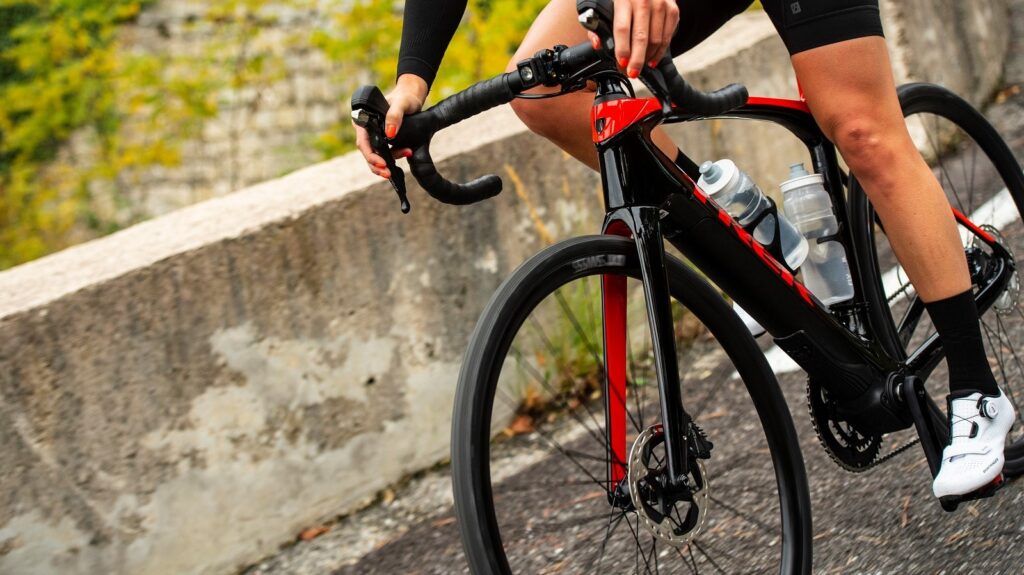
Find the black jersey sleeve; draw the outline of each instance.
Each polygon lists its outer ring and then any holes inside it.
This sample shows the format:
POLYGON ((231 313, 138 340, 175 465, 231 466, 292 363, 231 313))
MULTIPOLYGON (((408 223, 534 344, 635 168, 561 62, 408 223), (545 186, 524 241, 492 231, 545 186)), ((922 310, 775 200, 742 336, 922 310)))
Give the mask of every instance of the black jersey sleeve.
POLYGON ((414 74, 424 79, 429 87, 435 79, 439 65, 448 46, 458 27, 467 5, 467 0, 406 0, 401 43, 397 72, 399 76, 408 73, 414 74))

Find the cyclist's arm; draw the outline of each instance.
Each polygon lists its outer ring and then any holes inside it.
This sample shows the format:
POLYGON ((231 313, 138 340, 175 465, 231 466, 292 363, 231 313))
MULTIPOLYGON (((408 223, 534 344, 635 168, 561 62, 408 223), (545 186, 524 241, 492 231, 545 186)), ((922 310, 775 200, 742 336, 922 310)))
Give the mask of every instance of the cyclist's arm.
POLYGON ((398 77, 408 74, 413 74, 423 79, 429 88, 436 76, 439 65, 450 42, 455 33, 467 6, 467 0, 406 0, 404 20, 398 66, 398 77))
MULTIPOLYGON (((385 123, 386 135, 391 138, 397 134, 404 116, 418 111, 422 106, 430 86, 436 76, 439 65, 466 9, 467 0, 406 0, 403 28, 395 88, 386 97, 390 106, 385 123)), ((356 144, 374 174, 384 177, 390 176, 383 159, 371 149, 368 136, 363 128, 354 125, 356 133, 356 144)), ((408 157, 411 153, 410 149, 393 150, 394 157, 408 157)))

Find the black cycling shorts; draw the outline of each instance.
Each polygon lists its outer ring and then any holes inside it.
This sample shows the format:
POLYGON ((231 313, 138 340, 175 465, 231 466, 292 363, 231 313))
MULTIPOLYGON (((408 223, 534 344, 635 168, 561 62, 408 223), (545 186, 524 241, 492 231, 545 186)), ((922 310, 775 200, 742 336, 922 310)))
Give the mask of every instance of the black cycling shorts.
MULTIPOLYGON (((762 0, 762 6, 772 21, 791 55, 814 48, 856 38, 883 35, 879 11, 878 0, 762 0)), ((716 31, 730 19, 745 10, 752 4, 752 0, 677 0, 680 11, 680 22, 671 44, 671 53, 676 56, 694 47, 716 31)))

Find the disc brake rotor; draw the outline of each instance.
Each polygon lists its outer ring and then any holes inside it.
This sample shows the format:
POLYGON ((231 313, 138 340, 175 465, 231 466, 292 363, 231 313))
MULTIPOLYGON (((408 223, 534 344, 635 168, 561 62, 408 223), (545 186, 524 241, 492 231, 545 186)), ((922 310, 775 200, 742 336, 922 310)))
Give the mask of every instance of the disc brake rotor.
POLYGON ((668 476, 663 430, 660 424, 645 429, 637 438, 632 447, 628 462, 627 478, 630 496, 640 521, 653 536, 675 547, 685 546, 697 536, 704 526, 709 502, 709 484, 705 463, 701 460, 691 458, 689 467, 690 473, 686 478, 688 492, 668 496, 665 487, 668 476))
MULTIPOLYGON (((1006 315, 1014 312, 1018 305, 1021 290, 1019 274, 1018 270, 1014 270, 1005 290, 999 296, 993 304, 993 307, 998 315, 1006 315)), ((998 229, 988 224, 983 224, 980 228, 998 240, 998 242, 1010 253, 1011 259, 1016 262, 1015 256, 1011 248, 1006 242, 1004 237, 998 229)), ((980 242, 973 241, 975 244, 980 242)))

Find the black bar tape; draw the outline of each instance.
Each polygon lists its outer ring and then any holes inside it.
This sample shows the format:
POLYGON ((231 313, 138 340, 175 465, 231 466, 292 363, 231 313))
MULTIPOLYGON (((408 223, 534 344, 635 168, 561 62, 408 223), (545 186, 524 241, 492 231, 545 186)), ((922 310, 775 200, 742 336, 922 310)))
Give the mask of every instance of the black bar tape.
POLYGON ((502 189, 502 181, 497 175, 486 175, 464 184, 457 184, 447 180, 439 174, 430 155, 429 142, 416 149, 409 161, 412 174, 427 193, 444 204, 463 205, 475 203, 498 195, 502 189))
POLYGON ((516 95, 509 85, 509 74, 516 74, 513 72, 500 75, 487 80, 476 83, 467 89, 444 99, 427 112, 437 115, 438 120, 437 130, 443 129, 487 110, 510 102, 516 95))
POLYGON ((392 142, 393 148, 417 148, 428 142, 436 132, 489 109, 508 103, 515 97, 516 93, 512 88, 510 76, 517 72, 503 74, 475 84, 464 90, 444 99, 436 105, 425 111, 410 115, 405 117, 397 135, 392 142))
POLYGON ((745 86, 737 84, 732 84, 710 93, 700 91, 692 87, 678 72, 670 56, 665 56, 659 64, 658 68, 665 80, 672 103, 685 111, 707 116, 719 115, 744 105, 748 98, 748 92, 745 86))

